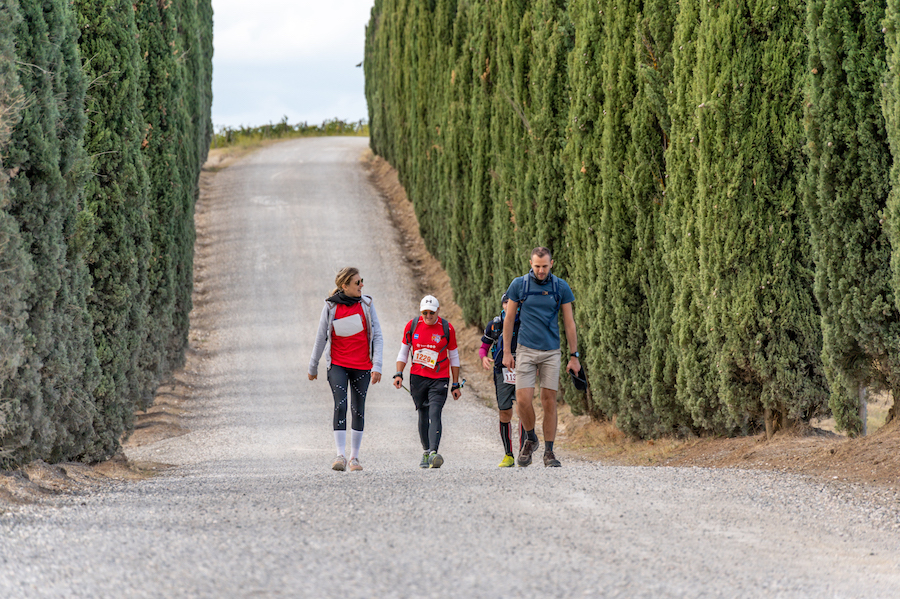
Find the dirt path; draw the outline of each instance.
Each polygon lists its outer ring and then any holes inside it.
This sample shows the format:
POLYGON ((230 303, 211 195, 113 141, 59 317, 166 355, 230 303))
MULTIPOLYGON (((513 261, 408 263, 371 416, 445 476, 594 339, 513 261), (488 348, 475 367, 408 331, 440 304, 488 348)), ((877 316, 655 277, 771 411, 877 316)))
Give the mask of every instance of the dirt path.
POLYGON ((171 464, 163 475, 0 513, 0 596, 46 597, 402 597, 593 596, 616 597, 893 597, 900 593, 900 524, 895 513, 863 503, 797 476, 766 472, 612 467, 568 457, 561 469, 529 468, 498 469, 497 413, 470 397, 445 409, 444 468, 421 471, 414 413, 408 396, 384 384, 373 387, 367 403, 362 473, 332 472, 331 398, 325 381, 306 381, 306 365, 323 299, 338 267, 351 262, 360 267, 386 332, 385 362, 393 361, 404 322, 416 313, 418 283, 405 259, 386 208, 359 162, 367 141, 351 137, 295 140, 266 148, 217 173, 199 206, 198 307, 188 368, 171 390, 168 409, 178 417, 183 434, 128 448, 128 457, 138 464, 171 464))

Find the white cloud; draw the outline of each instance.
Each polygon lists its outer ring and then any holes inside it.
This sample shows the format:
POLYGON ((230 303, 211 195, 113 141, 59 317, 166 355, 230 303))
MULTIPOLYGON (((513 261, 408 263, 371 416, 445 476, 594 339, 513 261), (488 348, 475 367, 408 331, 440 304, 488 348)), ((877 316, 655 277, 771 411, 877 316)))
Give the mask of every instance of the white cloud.
POLYGON ((214 35, 216 62, 246 64, 260 61, 321 59, 327 57, 362 58, 364 45, 364 29, 370 17, 372 0, 214 0, 214 35))
POLYGON ((256 126, 279 121, 286 114, 291 123, 306 122, 317 125, 325 119, 336 118, 352 121, 367 118, 362 69, 354 66, 364 58, 365 30, 375 0, 213 0, 214 16, 213 98, 212 116, 215 127, 256 126))

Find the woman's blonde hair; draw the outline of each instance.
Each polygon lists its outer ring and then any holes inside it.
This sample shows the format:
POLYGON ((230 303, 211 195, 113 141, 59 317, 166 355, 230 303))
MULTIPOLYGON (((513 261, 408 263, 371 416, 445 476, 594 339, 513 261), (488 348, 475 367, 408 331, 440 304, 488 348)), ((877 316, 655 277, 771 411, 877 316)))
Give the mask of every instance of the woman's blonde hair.
POLYGON ((353 278, 359 274, 359 269, 352 267, 343 267, 337 274, 335 278, 335 283, 337 287, 332 291, 331 296, 343 291, 343 285, 348 285, 352 282, 353 278))

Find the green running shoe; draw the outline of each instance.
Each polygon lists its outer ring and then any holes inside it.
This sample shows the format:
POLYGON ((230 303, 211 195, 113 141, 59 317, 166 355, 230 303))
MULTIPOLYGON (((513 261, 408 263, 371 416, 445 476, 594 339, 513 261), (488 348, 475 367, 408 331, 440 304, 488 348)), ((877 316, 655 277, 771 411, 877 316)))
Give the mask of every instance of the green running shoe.
POLYGON ((502 461, 497 465, 501 468, 511 467, 515 466, 515 458, 511 455, 505 455, 502 461))
POLYGON ((440 468, 444 461, 441 455, 435 452, 431 452, 429 456, 429 460, 430 468, 440 468))
POLYGON ((420 468, 425 469, 429 468, 430 467, 429 458, 430 454, 427 450, 423 455, 422 459, 419 465, 420 468))

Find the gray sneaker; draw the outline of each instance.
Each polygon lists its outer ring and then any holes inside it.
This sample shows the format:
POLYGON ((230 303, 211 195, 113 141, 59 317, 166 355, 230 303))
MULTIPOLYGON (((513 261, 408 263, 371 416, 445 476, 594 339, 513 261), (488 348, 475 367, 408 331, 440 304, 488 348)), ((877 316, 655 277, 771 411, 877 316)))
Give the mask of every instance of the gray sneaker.
POLYGON ((543 457, 543 460, 545 467, 561 467, 561 464, 559 460, 555 458, 554 452, 551 450, 545 450, 543 457))
POLYGON ((430 455, 428 451, 424 451, 422 459, 420 463, 419 467, 423 469, 426 469, 430 467, 429 458, 430 455))
POLYGON ((444 461, 441 455, 435 452, 431 452, 429 456, 429 460, 430 468, 440 468, 444 461))
POLYGON ((531 464, 532 462, 533 453, 539 444, 537 441, 533 441, 526 439, 521 449, 517 460, 518 466, 525 467, 531 464))

